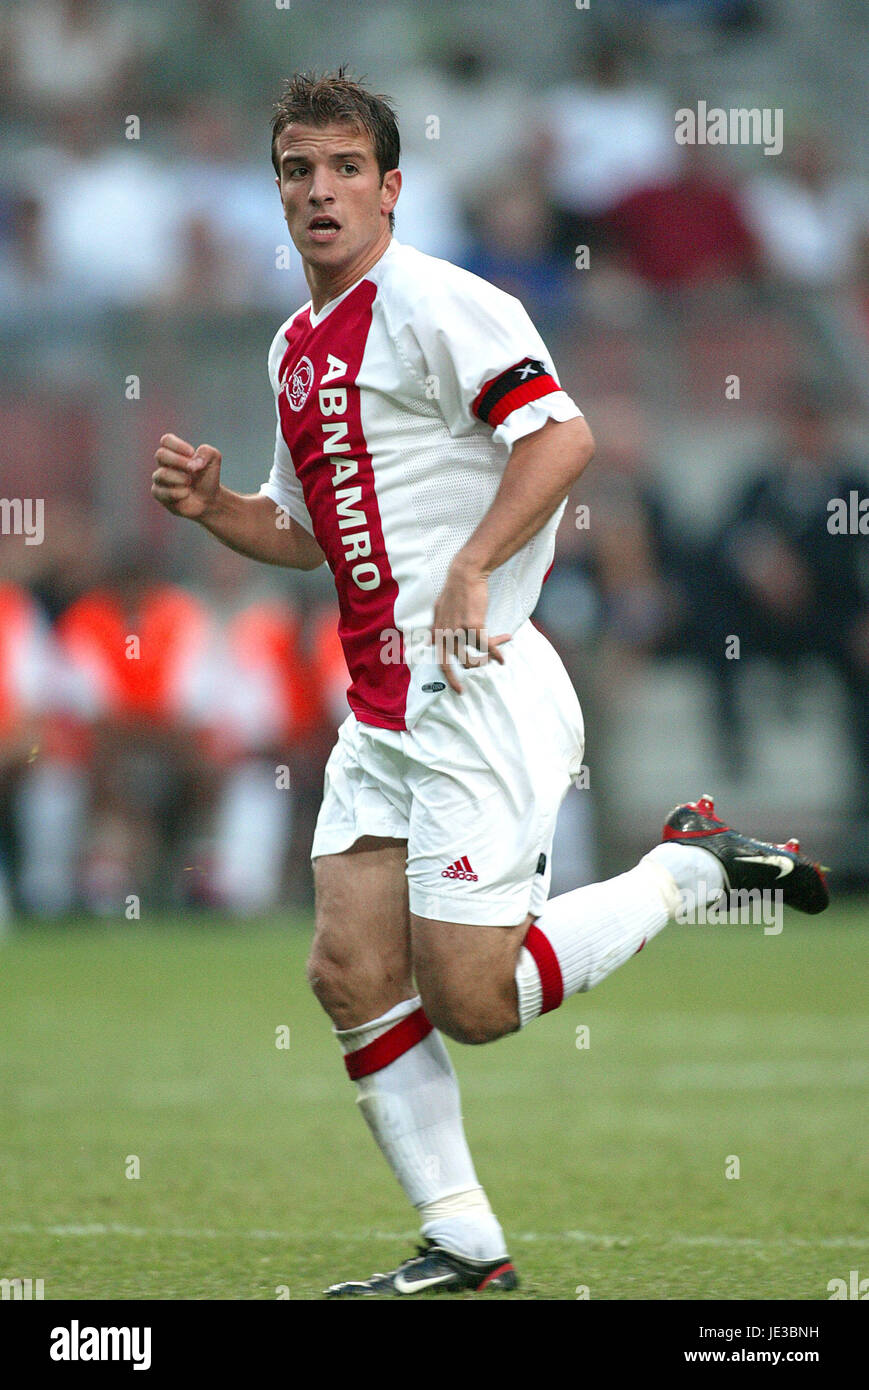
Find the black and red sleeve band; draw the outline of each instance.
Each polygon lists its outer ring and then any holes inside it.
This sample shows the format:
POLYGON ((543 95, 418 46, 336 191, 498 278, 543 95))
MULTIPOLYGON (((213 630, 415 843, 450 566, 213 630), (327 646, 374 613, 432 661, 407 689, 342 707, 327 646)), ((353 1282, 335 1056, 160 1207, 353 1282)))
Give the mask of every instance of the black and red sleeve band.
POLYGON ((493 427, 500 425, 512 411, 541 397, 561 389, 542 361, 526 358, 485 384, 472 404, 472 411, 479 419, 493 427))

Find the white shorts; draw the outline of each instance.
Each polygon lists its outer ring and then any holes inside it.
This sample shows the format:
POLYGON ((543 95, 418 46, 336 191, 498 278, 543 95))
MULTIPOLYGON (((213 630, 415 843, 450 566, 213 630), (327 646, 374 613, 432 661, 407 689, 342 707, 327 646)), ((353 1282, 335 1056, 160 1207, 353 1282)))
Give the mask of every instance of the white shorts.
POLYGON ((544 636, 527 621, 504 648, 505 663, 460 672, 461 696, 446 688, 408 732, 385 730, 361 723, 351 714, 342 725, 326 768, 324 797, 313 841, 312 858, 346 851, 363 835, 408 840, 407 873, 410 911, 419 916, 450 922, 485 925, 515 925, 540 912, 549 892, 551 847, 558 810, 571 781, 580 774, 585 743, 580 703, 559 657, 544 636))

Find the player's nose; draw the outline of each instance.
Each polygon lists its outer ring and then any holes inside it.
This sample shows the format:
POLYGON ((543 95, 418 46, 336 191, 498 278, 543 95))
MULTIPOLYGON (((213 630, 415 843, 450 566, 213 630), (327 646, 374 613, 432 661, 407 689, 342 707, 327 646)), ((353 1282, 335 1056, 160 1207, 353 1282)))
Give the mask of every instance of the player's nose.
POLYGON ((314 207, 330 202, 334 202, 334 192, 330 175, 327 171, 315 172, 309 190, 309 201, 314 207))

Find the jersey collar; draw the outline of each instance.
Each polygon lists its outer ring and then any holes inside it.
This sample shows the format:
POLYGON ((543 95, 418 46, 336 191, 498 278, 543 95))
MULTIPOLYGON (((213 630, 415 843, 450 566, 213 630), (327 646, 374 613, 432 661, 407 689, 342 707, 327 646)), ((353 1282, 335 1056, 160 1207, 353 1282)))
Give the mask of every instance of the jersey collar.
POLYGON ((391 255, 393 248, 400 245, 393 236, 382 255, 368 271, 338 296, 326 302, 318 313, 314 312, 311 300, 308 304, 309 321, 312 327, 318 326, 333 310, 338 305, 362 283, 366 280, 375 278, 375 273, 384 261, 391 255))

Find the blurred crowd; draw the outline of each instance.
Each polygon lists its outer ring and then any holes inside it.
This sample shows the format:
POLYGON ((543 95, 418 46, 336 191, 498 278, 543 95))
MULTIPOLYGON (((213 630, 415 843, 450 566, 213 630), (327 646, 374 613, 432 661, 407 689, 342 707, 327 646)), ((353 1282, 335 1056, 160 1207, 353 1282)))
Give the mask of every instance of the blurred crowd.
MULTIPOLYGON (((582 277, 575 274, 575 248, 585 245, 647 288, 670 291, 722 278, 769 276, 800 288, 857 283, 865 273, 869 238, 869 197, 864 172, 850 167, 840 141, 809 119, 790 119, 783 154, 771 160, 757 149, 676 143, 673 95, 656 80, 634 32, 625 27, 578 48, 569 79, 540 90, 527 75, 502 69, 484 40, 448 38, 391 69, 390 92, 400 116, 405 181, 396 233, 421 249, 456 260, 514 289, 547 324, 567 321, 580 305, 582 277)), ((306 291, 297 259, 277 267, 276 250, 287 238, 267 156, 268 108, 294 59, 292 32, 280 11, 244 0, 189 0, 177 9, 107 4, 102 0, 30 0, 8 7, 0 23, 2 114, 8 143, 0 181, 0 280, 8 314, 94 315, 109 306, 283 309, 306 291)), ((726 7, 706 5, 710 18, 726 7)))
POLYGON ((148 907, 203 906, 242 916, 267 910, 293 894, 292 865, 302 859, 326 756, 345 708, 346 672, 331 605, 309 615, 305 630, 292 603, 239 587, 241 561, 228 552, 218 552, 207 596, 155 577, 154 570, 118 553, 98 578, 52 616, 51 573, 34 575, 30 586, 10 580, 0 585, 0 897, 4 910, 51 916, 79 911, 139 918, 143 896, 148 907))
POLYGON ((651 657, 690 657, 704 674, 707 690, 707 733, 719 771, 737 780, 748 773, 753 749, 747 737, 745 667, 762 660, 774 674, 779 717, 796 712, 800 677, 813 662, 823 664, 839 680, 844 698, 844 730, 852 776, 844 791, 853 823, 869 818, 869 486, 865 457, 855 455, 842 428, 849 412, 810 381, 793 380, 774 412, 774 428, 760 454, 749 461, 718 511, 713 528, 702 533, 682 525, 667 496, 645 469, 643 423, 633 402, 621 402, 603 419, 596 461, 576 490, 576 504, 593 514, 594 525, 576 526, 576 509, 569 506, 558 535, 555 573, 543 592, 537 615, 569 660, 577 661, 582 644, 593 647, 600 688, 617 685, 637 662, 651 657), (855 510, 866 499, 865 529, 854 524, 855 510), (833 523, 833 499, 849 520, 843 527, 833 523))
MULTIPOLYGON (((120 503, 107 483, 105 388, 90 359, 108 323, 140 345, 194 329, 205 376, 214 354, 252 322, 264 362, 263 320, 276 325, 308 297, 298 258, 290 253, 268 154, 269 105, 302 53, 293 43, 318 6, 285 10, 247 0, 187 0, 176 6, 81 0, 27 0, 0 15, 0 349, 9 385, 0 389, 0 495, 46 499, 45 539, 38 546, 4 533, 0 594, 0 912, 132 911, 130 896, 250 913, 309 891, 304 865, 325 757, 345 708, 345 673, 324 585, 299 593, 264 586, 236 556, 172 550, 175 528, 146 497, 150 458, 160 433, 195 411, 198 377, 171 362, 172 404, 153 391, 125 442, 143 486, 120 503)), ((744 0, 634 0, 589 23, 552 82, 505 63, 479 22, 425 30, 415 7, 388 5, 403 60, 382 58, 383 17, 367 6, 357 25, 399 113, 404 184, 397 212, 397 238, 458 262, 520 297, 553 349, 564 383, 590 415, 599 454, 564 516, 556 566, 538 613, 592 703, 648 661, 690 656, 707 681, 710 742, 735 775, 751 761, 740 662, 726 656, 729 635, 779 674, 784 709, 801 661, 823 662, 843 690, 856 808, 869 818, 869 581, 865 535, 828 530, 828 501, 869 492, 868 460, 853 448, 867 400, 855 384, 869 351, 869 185, 859 149, 817 114, 809 92, 789 103, 783 151, 676 143, 673 111, 691 100, 661 73, 667 44, 682 44, 686 62, 775 37, 781 7, 744 0), (686 512, 693 447, 669 456, 675 420, 691 420, 695 438, 725 421, 724 363, 742 372, 744 429, 729 445, 734 477, 686 512), (576 525, 575 504, 589 507, 592 525, 576 525)))

